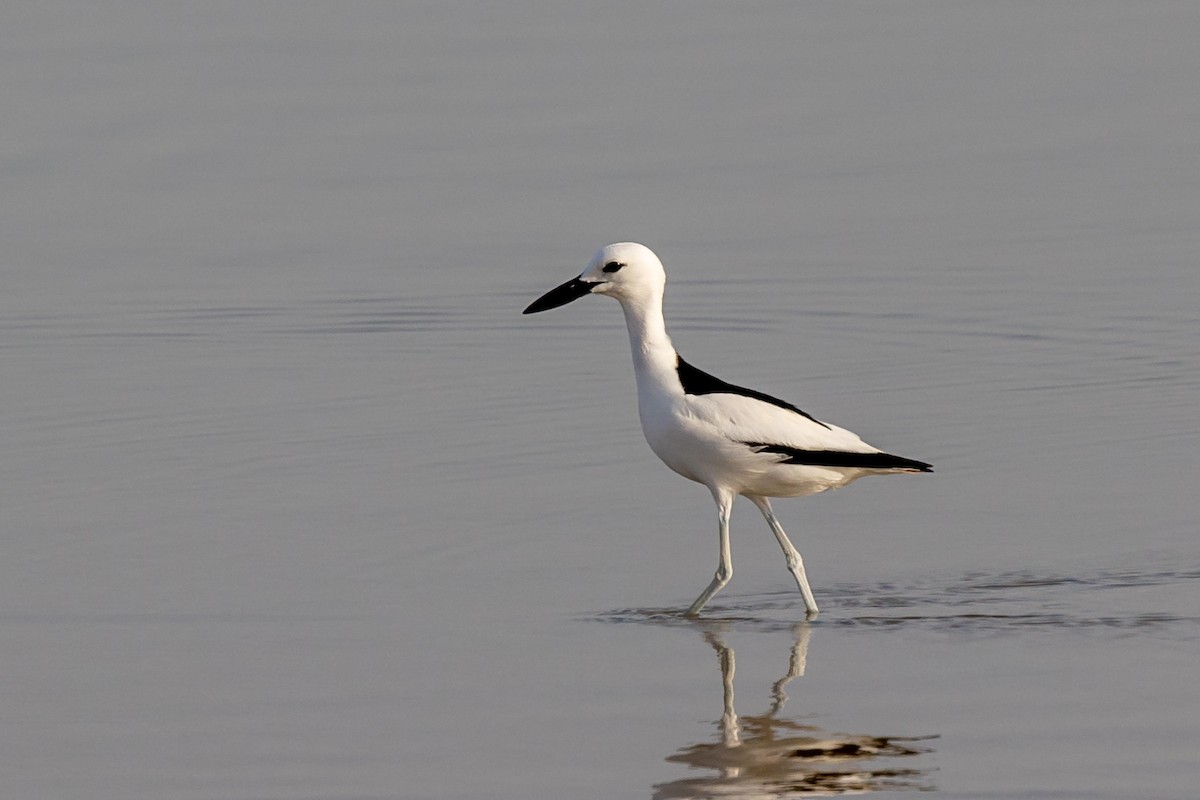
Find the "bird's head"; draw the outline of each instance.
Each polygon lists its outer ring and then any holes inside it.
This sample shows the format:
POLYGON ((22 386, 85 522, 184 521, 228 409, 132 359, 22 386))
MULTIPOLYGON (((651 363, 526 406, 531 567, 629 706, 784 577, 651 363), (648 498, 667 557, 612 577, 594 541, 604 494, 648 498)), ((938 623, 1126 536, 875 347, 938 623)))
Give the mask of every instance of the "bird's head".
POLYGON ((523 313, 528 314, 544 311, 564 305, 588 294, 604 294, 624 303, 661 296, 665 282, 665 271, 658 257, 648 248, 638 243, 624 242, 608 245, 597 252, 580 275, 546 293, 528 306, 523 313))

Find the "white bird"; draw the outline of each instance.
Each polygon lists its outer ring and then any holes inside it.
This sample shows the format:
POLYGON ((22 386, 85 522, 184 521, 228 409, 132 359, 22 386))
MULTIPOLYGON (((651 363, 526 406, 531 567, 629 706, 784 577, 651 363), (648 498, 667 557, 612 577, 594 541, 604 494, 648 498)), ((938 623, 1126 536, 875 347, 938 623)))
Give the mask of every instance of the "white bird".
POLYGON ((728 526, 734 497, 744 495, 760 509, 785 555, 788 568, 802 593, 808 618, 816 615, 819 609, 807 580, 803 561, 772 511, 768 498, 805 496, 844 486, 866 475, 931 472, 930 464, 884 453, 847 430, 819 420, 788 403, 761 392, 727 383, 690 365, 680 357, 667 334, 662 308, 667 274, 653 251, 635 242, 609 244, 596 253, 581 274, 541 296, 522 312, 528 314, 554 309, 588 294, 606 295, 620 302, 628 329, 637 384, 639 414, 645 438, 656 455, 677 474, 707 486, 717 504, 719 529, 720 561, 713 579, 685 613, 694 617, 733 576, 728 526))

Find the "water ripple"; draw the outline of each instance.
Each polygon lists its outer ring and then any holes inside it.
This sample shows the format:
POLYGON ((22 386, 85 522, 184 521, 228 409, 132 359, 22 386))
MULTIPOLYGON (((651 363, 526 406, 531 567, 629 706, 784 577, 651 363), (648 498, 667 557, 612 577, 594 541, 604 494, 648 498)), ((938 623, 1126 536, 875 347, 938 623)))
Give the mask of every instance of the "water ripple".
MULTIPOLYGON (((1190 568, 1172 570, 1119 568, 1077 573, 1022 571, 991 573, 974 572, 946 579, 930 578, 907 583, 843 584, 828 588, 820 594, 824 611, 812 624, 821 627, 853 629, 920 630, 990 636, 1016 634, 1028 631, 1090 631, 1118 636, 1155 635, 1179 640, 1200 641, 1200 615, 1190 612, 1189 598, 1193 596, 1200 569, 1190 568)), ((621 609, 589 617, 597 621, 687 627, 703 622, 722 622, 743 630, 770 631, 791 629, 802 614, 802 604, 794 591, 726 598, 700 620, 684 617, 682 608, 621 609)))

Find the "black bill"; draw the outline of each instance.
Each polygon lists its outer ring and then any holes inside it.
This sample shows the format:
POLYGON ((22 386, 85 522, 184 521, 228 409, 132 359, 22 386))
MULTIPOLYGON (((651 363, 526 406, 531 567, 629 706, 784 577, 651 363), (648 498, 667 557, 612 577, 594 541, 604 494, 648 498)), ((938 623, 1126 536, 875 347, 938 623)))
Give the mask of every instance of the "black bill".
POLYGON ((577 277, 551 290, 533 302, 524 310, 522 314, 530 314, 549 310, 569 303, 591 292, 598 284, 594 282, 586 282, 577 277))

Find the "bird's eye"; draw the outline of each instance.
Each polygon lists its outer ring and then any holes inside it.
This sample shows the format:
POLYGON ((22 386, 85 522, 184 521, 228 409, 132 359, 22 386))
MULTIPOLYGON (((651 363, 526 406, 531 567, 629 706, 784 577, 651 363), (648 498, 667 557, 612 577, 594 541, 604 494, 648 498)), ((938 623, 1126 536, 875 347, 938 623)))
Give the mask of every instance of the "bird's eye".
POLYGON ((602 269, 603 272, 608 273, 614 273, 621 269, 625 264, 613 261, 606 264, 602 269))

